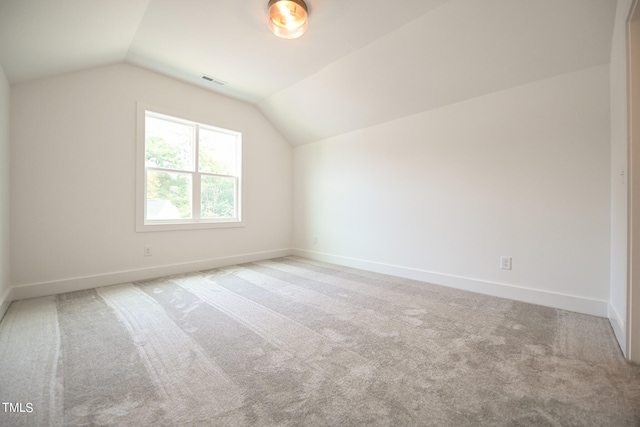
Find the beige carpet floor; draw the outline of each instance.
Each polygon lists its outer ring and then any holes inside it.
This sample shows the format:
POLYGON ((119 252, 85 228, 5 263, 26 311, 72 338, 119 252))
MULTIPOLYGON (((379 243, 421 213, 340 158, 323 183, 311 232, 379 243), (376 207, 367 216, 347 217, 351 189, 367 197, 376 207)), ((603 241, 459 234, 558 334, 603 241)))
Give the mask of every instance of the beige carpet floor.
POLYGON ((624 362, 607 320, 589 316, 470 293, 294 257, 289 257, 190 274, 14 302, 0 326, 0 426, 68 425, 173 426, 640 426, 640 368, 624 362))

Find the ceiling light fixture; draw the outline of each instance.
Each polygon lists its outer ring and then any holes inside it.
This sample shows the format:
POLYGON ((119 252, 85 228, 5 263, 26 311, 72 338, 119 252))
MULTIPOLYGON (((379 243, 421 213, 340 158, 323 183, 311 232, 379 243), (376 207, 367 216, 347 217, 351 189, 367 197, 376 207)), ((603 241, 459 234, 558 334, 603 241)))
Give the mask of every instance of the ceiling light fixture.
POLYGON ((269 28, 276 36, 287 39, 296 39, 305 34, 308 26, 308 10, 307 6, 303 0, 270 0, 268 4, 269 14, 269 19, 268 24, 269 28))

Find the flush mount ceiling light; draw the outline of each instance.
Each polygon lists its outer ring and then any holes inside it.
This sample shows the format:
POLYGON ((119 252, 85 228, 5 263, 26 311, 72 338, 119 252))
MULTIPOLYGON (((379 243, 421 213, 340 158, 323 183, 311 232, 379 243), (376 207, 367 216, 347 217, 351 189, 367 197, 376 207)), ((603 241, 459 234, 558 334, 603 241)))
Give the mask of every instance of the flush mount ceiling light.
POLYGON ((268 22, 269 28, 276 36, 287 39, 295 39, 300 37, 306 32, 308 24, 307 16, 308 12, 307 6, 303 0, 270 0, 268 4, 269 14, 269 20, 268 22))

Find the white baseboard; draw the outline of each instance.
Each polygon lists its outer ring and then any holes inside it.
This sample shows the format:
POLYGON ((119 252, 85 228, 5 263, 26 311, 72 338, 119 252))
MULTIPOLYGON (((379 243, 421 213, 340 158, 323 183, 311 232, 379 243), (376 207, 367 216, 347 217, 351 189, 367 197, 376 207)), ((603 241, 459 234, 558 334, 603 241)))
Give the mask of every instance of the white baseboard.
POLYGON ((294 255, 320 261, 406 278, 459 289, 513 300, 607 318, 608 313, 608 301, 599 300, 512 285, 450 275, 423 270, 328 254, 300 249, 293 249, 294 255))
POLYGON ((6 313, 12 301, 14 300, 13 295, 12 289, 10 289, 6 291, 4 295, 0 296, 0 322, 6 313))
POLYGON ((432 272, 423 270, 299 249, 282 249, 192 262, 124 271, 17 286, 9 290, 0 301, 0 320, 12 301, 16 300, 46 296, 116 284, 209 269, 285 256, 294 255, 316 260, 435 284, 514 300, 603 317, 608 317, 619 341, 624 343, 624 331, 623 324, 614 308, 604 301, 499 283, 432 272))
POLYGON ((616 338, 625 357, 627 356, 626 351, 626 332, 625 323, 616 309, 609 301, 608 306, 608 317, 616 338))
POLYGON ((216 268, 232 265, 292 255, 292 249, 282 249, 270 251, 238 255, 220 258, 191 262, 124 271, 47 282, 24 285, 14 287, 10 290, 8 301, 19 300, 58 294, 68 292, 90 289, 98 287, 148 279, 216 268))

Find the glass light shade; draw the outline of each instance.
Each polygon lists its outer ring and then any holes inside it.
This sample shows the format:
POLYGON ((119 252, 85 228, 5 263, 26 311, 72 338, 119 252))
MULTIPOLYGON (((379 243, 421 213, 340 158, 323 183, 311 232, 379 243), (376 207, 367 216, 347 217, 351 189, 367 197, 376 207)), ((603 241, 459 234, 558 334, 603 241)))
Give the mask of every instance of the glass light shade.
POLYGON ((307 7, 303 0, 269 0, 269 28, 276 36, 287 39, 295 39, 301 37, 306 31, 308 26, 307 13, 307 7))

